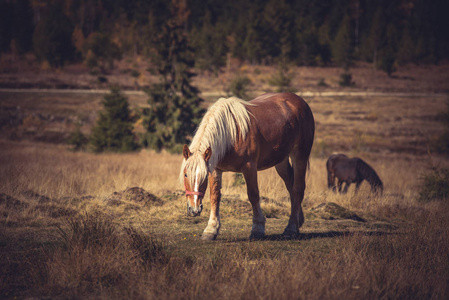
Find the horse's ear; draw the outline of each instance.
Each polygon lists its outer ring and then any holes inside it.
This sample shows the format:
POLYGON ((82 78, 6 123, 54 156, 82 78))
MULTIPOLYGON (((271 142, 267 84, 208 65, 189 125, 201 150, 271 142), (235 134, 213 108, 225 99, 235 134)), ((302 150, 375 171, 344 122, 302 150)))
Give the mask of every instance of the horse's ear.
POLYGON ((211 157, 212 152, 210 147, 208 147, 204 153, 204 158, 206 162, 207 163, 211 157))
POLYGON ((191 154, 189 147, 187 145, 186 143, 183 147, 183 152, 182 150, 184 158, 187 159, 191 156, 192 152, 191 154))

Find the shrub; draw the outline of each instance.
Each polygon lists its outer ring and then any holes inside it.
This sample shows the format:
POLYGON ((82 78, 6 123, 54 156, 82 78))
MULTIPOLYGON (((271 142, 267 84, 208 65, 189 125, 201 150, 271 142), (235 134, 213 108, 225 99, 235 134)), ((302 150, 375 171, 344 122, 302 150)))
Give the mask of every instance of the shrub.
POLYGON ((449 197, 449 169, 443 168, 433 167, 431 172, 425 175, 421 179, 420 188, 418 201, 422 202, 429 202, 433 200, 447 200, 449 197))
POLYGON ((377 64, 378 69, 379 69, 386 72, 389 77, 396 71, 396 58, 394 53, 390 50, 384 52, 379 56, 381 56, 377 64))
POLYGON ((132 70, 131 71, 131 76, 135 78, 138 78, 140 76, 140 72, 134 69, 132 70))
POLYGON ((293 74, 289 72, 287 68, 281 67, 280 66, 277 73, 276 73, 270 78, 268 83, 272 86, 278 87, 276 89, 277 92, 295 92, 295 90, 291 87, 291 83, 293 76, 293 74))
POLYGON ((237 75, 237 76, 233 78, 228 89, 228 94, 242 99, 247 100, 250 98, 248 94, 248 88, 251 83, 251 80, 246 76, 237 75))
POLYGON ((352 86, 356 84, 352 81, 352 74, 346 71, 340 75, 340 78, 339 85, 345 87, 352 86))
POLYGON ((328 85, 325 81, 325 79, 324 78, 320 78, 317 83, 317 86, 323 87, 327 87, 328 85))
POLYGON ((79 122, 76 126, 75 131, 71 133, 67 141, 68 144, 72 145, 72 150, 77 151, 84 150, 84 149, 88 142, 88 138, 82 133, 81 129, 81 125, 79 122))

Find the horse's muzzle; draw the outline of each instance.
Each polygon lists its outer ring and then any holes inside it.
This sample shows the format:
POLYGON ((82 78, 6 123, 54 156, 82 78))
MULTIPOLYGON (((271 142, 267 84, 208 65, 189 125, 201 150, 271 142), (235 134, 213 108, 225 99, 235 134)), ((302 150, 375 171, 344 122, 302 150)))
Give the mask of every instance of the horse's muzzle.
POLYGON ((188 203, 187 206, 187 214, 190 216, 195 217, 200 215, 203 208, 203 205, 201 204, 196 208, 191 207, 188 203))

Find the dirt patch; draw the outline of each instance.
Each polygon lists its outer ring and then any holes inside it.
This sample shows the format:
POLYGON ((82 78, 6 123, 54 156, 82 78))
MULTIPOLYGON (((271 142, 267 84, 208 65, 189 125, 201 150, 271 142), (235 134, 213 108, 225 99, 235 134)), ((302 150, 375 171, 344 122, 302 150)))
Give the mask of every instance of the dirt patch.
POLYGON ((311 207, 311 211, 315 213, 325 220, 352 220, 360 222, 366 222, 366 220, 356 214, 356 213, 337 204, 332 202, 328 202, 326 203, 322 203, 312 208, 311 207))
POLYGON ((144 206, 158 206, 163 204, 162 199, 148 192, 142 188, 138 187, 130 187, 121 192, 114 192, 103 200, 109 206, 119 206, 127 202, 132 202, 141 204, 144 206))

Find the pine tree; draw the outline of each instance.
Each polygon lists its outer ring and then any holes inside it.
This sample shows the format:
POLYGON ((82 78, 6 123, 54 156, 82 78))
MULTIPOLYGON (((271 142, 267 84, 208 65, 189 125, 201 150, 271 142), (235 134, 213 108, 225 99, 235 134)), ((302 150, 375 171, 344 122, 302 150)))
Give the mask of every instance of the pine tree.
POLYGON ((40 61, 48 61, 51 66, 59 67, 63 65, 74 58, 75 54, 75 48, 72 43, 72 35, 74 27, 71 21, 63 12, 62 3, 58 3, 53 5, 51 5, 46 15, 40 20, 35 29, 33 36, 33 45, 36 58, 40 61))
POLYGON ((399 38, 398 30, 396 28, 394 24, 388 24, 385 36, 385 41, 382 48, 379 51, 379 59, 377 65, 378 68, 386 72, 389 77, 391 77, 392 73, 396 71, 397 49, 396 51, 397 46, 397 42, 399 38))
POLYGON ((228 52, 228 48, 226 38, 225 31, 222 24, 213 24, 210 13, 208 10, 203 19, 202 26, 193 30, 190 34, 192 44, 195 48, 195 54, 196 66, 200 69, 212 72, 217 76, 221 67, 225 66, 226 62, 226 53, 228 52))
POLYGON ((402 65, 413 61, 414 57, 414 43, 410 34, 410 30, 407 26, 403 31, 401 39, 399 45, 398 54, 397 52, 398 59, 398 63, 402 65))
POLYGON ((143 124, 147 130, 143 140, 144 145, 159 150, 163 148, 172 149, 178 144, 186 143, 198 124, 204 111, 201 106, 202 100, 199 96, 199 90, 191 84, 191 78, 196 75, 191 71, 195 63, 193 49, 189 46, 185 26, 189 12, 186 7, 186 0, 172 1, 172 15, 165 24, 154 42, 155 54, 152 61, 157 67, 157 72, 160 76, 161 82, 150 87, 148 91, 150 108, 143 111, 143 124))
POLYGON ((108 35, 100 33, 95 32, 90 35, 85 44, 83 49, 85 53, 87 66, 92 70, 97 67, 100 69, 101 73, 105 74, 110 71, 114 68, 114 60, 121 59, 122 54, 119 48, 111 39, 108 35))
MULTIPOLYGON (((251 5, 247 16, 244 16, 244 25, 240 33, 244 32, 243 37, 238 39, 242 41, 241 50, 240 50, 244 57, 252 63, 260 63, 267 55, 267 48, 263 46, 266 44, 265 39, 266 30, 264 27, 261 9, 254 5, 251 5)), ((239 50, 238 48, 235 50, 239 50)))
POLYGON ((351 27, 350 18, 347 14, 343 19, 334 41, 332 49, 332 52, 335 62, 342 67, 346 69, 349 68, 352 62, 353 49, 352 45, 353 45, 351 33, 351 27))
POLYGON ((285 0, 269 0, 264 7, 264 20, 266 31, 266 42, 264 47, 268 48, 268 55, 273 58, 277 58, 280 64, 287 64, 290 60, 292 54, 293 48, 294 34, 295 32, 293 28, 294 22, 294 15, 290 6, 286 2, 285 0))
POLYGON ((77 151, 84 150, 89 140, 88 139, 82 132, 81 129, 81 121, 76 124, 75 130, 70 134, 68 138, 67 143, 72 146, 72 151, 77 151))
POLYGON ((111 88, 110 94, 105 95, 102 103, 105 109, 99 113, 99 117, 93 130, 89 141, 92 151, 97 152, 111 151, 112 152, 124 152, 136 150, 138 147, 134 140, 132 120, 130 116, 130 112, 128 100, 125 96, 123 96, 118 88, 111 88))

